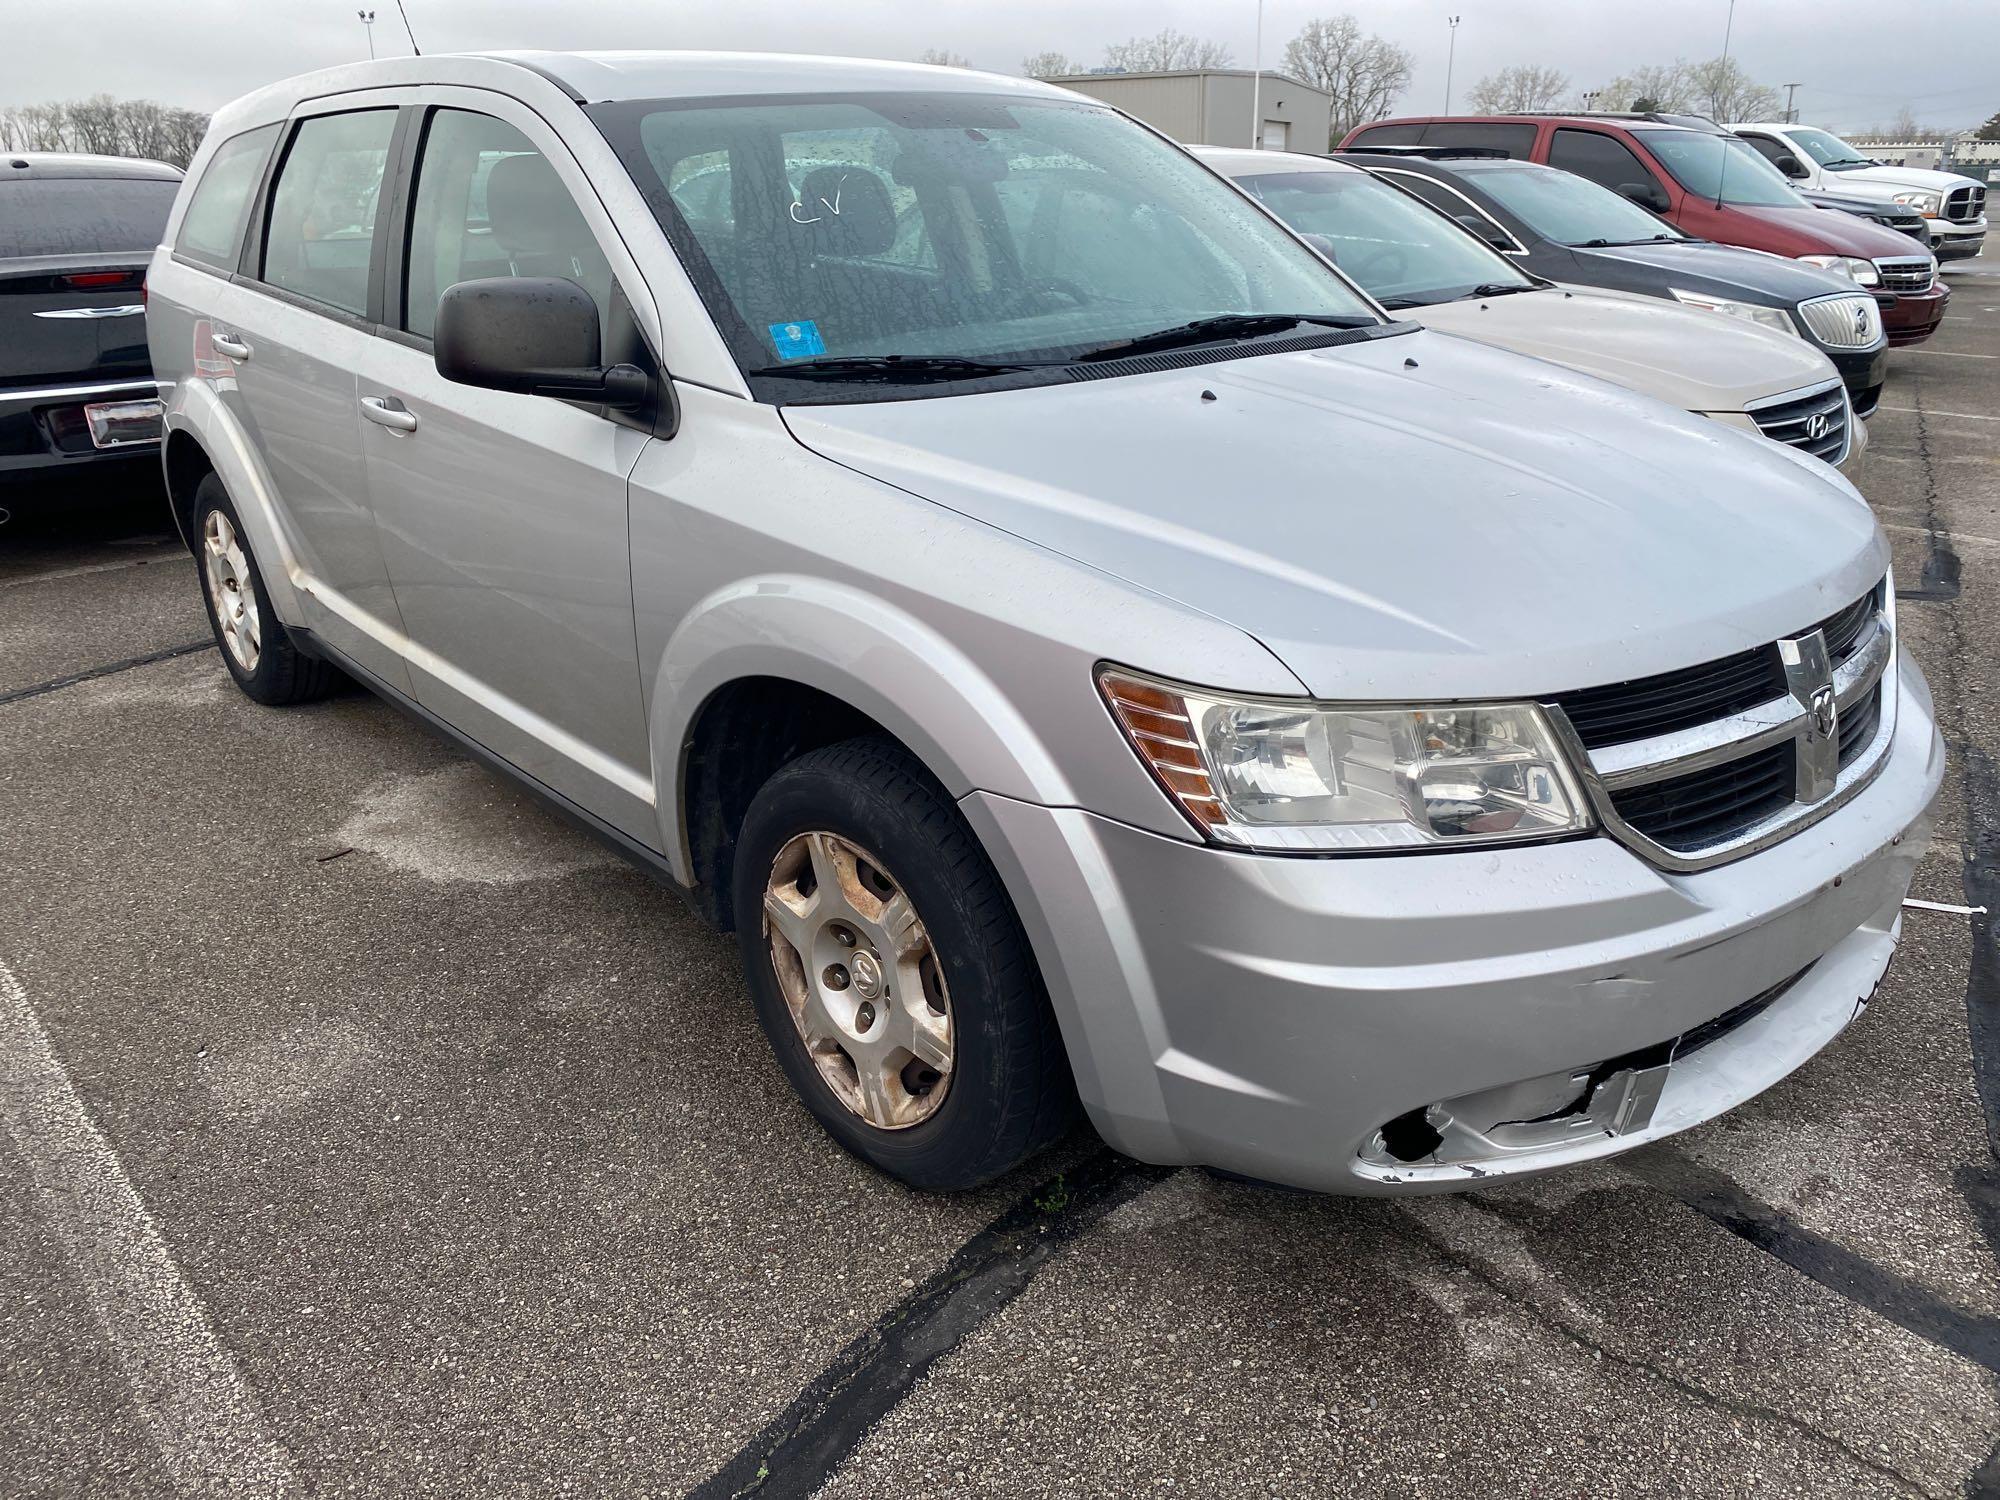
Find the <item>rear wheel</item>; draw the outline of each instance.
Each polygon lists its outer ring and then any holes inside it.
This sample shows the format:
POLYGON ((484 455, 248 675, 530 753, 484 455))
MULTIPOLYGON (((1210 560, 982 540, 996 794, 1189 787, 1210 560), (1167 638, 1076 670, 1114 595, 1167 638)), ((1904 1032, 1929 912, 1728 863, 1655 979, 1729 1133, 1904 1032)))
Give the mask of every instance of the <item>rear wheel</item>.
POLYGON ((300 703, 326 696, 342 679, 333 665, 300 652, 276 616, 235 510, 219 477, 209 473, 197 487, 194 509, 197 556, 208 613, 220 652, 237 685, 253 700, 272 705, 300 703))
POLYGON ((989 1181, 1060 1137, 1075 1117, 1074 1087, 1040 975, 1015 912, 988 860, 947 795, 915 760, 889 742, 867 738, 812 752, 777 772, 753 800, 737 844, 733 889, 741 948, 760 1021, 789 1079, 815 1117, 847 1150, 917 1188, 952 1191, 989 1181))

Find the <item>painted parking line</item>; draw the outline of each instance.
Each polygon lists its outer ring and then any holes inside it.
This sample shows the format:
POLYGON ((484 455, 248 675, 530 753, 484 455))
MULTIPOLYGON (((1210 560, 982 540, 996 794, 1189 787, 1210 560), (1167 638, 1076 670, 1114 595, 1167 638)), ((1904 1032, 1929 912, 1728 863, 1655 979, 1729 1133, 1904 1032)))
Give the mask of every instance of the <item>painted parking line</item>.
POLYGON ((180 1489, 190 1496, 292 1497, 299 1488, 290 1458, 268 1435, 259 1406, 232 1358, 215 1337, 200 1300, 180 1275, 166 1244, 107 1141, 89 1117, 20 982, 0 960, 0 1122, 24 1164, 42 1210, 131 1388, 135 1410, 180 1489))
POLYGON ((1944 417, 1983 421, 1993 421, 2000 420, 2000 416, 1952 412, 1928 408, 1921 409, 1890 406, 1885 405, 1877 407, 1877 411, 1884 411, 1908 414, 1917 414, 1929 417, 1944 417))
POLYGON ((1896 351, 1901 354, 1946 357, 1981 359, 1985 360, 2000 359, 2000 355, 1928 349, 1907 349, 1896 351))

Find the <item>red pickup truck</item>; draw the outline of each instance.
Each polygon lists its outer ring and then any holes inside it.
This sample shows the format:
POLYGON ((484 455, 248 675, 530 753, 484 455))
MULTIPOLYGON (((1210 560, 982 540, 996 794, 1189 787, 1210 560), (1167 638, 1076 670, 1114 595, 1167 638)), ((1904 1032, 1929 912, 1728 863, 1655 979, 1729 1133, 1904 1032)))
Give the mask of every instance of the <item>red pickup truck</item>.
POLYGON ((1627 196, 1692 236, 1809 262, 1847 275, 1874 294, 1891 344, 1911 345, 1929 338, 1944 316, 1951 292, 1937 275, 1935 258, 1899 233, 1850 215, 1822 211, 1800 198, 1780 172, 1753 148, 1703 116, 1657 114, 1407 117, 1359 126, 1342 141, 1344 151, 1404 146, 1489 150, 1575 172, 1627 196))

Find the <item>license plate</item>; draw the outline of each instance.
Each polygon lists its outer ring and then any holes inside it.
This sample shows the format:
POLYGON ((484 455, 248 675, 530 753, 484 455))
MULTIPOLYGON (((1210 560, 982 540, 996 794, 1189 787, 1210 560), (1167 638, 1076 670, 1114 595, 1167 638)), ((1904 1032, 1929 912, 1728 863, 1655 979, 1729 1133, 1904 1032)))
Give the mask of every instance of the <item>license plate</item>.
POLYGON ((159 442, 164 405, 158 398, 128 401, 86 404, 84 412, 93 445, 99 449, 111 449, 159 442))

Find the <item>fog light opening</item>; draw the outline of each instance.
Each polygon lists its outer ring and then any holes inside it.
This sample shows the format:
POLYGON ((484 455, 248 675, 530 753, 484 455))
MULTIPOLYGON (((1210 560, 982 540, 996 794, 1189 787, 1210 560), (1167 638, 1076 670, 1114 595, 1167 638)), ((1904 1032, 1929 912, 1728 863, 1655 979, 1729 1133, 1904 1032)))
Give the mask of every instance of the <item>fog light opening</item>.
POLYGON ((1442 1135, 1430 1124, 1426 1108, 1417 1108, 1386 1122, 1380 1132, 1383 1149, 1396 1160, 1407 1163, 1415 1162, 1433 1155, 1443 1141, 1442 1135))

